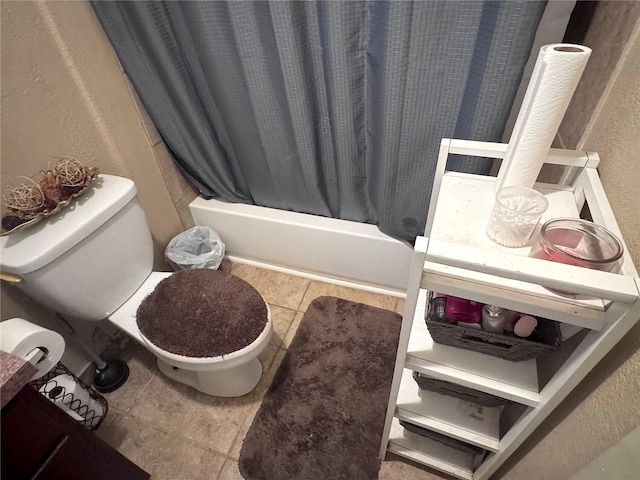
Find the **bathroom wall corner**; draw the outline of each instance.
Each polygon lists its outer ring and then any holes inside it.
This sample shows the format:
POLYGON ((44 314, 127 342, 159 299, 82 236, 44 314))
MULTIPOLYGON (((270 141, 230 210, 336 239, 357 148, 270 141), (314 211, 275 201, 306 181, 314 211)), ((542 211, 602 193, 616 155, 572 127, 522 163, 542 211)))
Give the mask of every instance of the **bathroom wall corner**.
MULTIPOLYGON (((600 176, 636 267, 640 267, 640 218, 637 213, 640 202, 640 177, 638 173, 640 117, 638 80, 640 73, 640 2, 599 2, 584 43, 592 48, 594 53, 560 129, 560 134, 567 147, 599 152, 601 159, 599 170, 600 176), (580 101, 595 95, 595 101, 580 101)), ((621 340, 495 474, 495 478, 507 480, 528 479, 569 478, 620 440, 640 424, 637 387, 640 383, 640 322, 621 340)))
MULTIPOLYGON (((55 156, 70 155, 99 168, 102 173, 128 177, 136 182, 139 197, 146 214, 155 244, 155 265, 158 270, 170 270, 162 255, 165 246, 172 237, 184 229, 183 222, 176 203, 192 193, 183 186, 184 191, 175 199, 168 187, 173 184, 155 156, 163 142, 129 86, 114 51, 88 2, 24 2, 0 2, 0 10, 2 55, 0 59, 2 72, 0 122, 2 170, 1 184, 2 189, 17 176, 34 174, 45 168, 49 159, 55 156)), ((2 285, 1 319, 20 317, 58 331, 62 330, 55 322, 53 313, 11 287, 2 285)), ((80 374, 89 364, 86 354, 69 339, 63 361, 74 373, 80 374)), ((84 339, 92 342, 95 325, 87 323, 77 327, 84 339)))

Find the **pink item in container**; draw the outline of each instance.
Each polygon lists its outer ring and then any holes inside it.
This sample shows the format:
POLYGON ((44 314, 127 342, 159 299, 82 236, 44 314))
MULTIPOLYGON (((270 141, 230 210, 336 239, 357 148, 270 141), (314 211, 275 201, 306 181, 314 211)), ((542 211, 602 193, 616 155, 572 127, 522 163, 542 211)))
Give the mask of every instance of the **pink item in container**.
POLYGON ((567 218, 556 218, 548 221, 543 225, 530 253, 531 257, 572 265, 615 273, 619 272, 622 264, 623 248, 621 243, 615 235, 603 227, 587 220, 567 218))
POLYGON ((469 324, 481 324, 482 318, 482 308, 483 304, 473 301, 461 298, 450 296, 448 296, 445 311, 447 317, 454 321, 469 324))
POLYGON ((522 338, 529 337, 533 332, 537 326, 538 322, 535 318, 529 315, 524 315, 515 322, 513 329, 514 334, 522 338))

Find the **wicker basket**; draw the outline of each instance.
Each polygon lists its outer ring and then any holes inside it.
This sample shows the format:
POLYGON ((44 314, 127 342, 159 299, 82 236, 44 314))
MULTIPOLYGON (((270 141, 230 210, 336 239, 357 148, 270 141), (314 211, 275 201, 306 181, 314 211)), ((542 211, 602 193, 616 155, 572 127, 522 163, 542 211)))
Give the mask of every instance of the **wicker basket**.
POLYGON ((69 370, 63 364, 59 363, 49 372, 29 384, 44 396, 59 407, 82 425, 91 430, 97 429, 106 417, 108 410, 107 400, 92 387, 83 383, 69 370))
POLYGON ((436 320, 431 317, 431 298, 428 302, 428 313, 425 319, 430 334, 434 342, 478 352, 512 361, 524 361, 548 354, 559 349, 561 344, 561 332, 557 322, 550 320, 539 318, 537 327, 531 336, 525 338, 521 338, 514 335, 499 334, 465 327, 436 320))
POLYGON ((462 452, 477 455, 484 455, 486 451, 481 448, 447 436, 424 428, 402 420, 399 421, 400 425, 410 432, 432 439, 462 452))
POLYGON ((414 371, 413 377, 420 389, 427 390, 440 394, 454 397, 469 402, 475 403, 487 407, 496 407, 513 403, 512 401, 486 393, 452 383, 431 378, 423 375, 418 372, 414 371))

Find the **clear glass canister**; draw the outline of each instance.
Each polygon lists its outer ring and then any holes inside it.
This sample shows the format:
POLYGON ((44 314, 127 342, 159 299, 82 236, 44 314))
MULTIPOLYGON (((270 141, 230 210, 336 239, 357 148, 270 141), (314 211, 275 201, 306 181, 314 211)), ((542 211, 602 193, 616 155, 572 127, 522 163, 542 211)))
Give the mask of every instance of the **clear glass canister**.
POLYGON ((622 263, 623 247, 621 242, 615 235, 605 228, 587 220, 568 218, 558 218, 547 221, 542 227, 531 250, 530 256, 566 264, 615 273, 619 273, 622 263))
POLYGON ((528 242, 538 223, 548 206, 548 201, 544 195, 532 189, 518 186, 508 186, 500 189, 497 193, 486 231, 487 236, 494 242, 505 247, 524 247, 528 242))

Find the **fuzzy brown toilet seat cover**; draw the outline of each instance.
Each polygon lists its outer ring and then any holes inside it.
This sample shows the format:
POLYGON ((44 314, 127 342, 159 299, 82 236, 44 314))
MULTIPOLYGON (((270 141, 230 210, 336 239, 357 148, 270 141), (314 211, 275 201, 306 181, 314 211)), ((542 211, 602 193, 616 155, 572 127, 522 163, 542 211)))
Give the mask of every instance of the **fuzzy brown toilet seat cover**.
POLYGON ((235 276, 211 269, 181 270, 162 280, 140 305, 137 311, 137 324, 143 335, 155 345, 169 352, 190 357, 216 357, 237 351, 253 343, 263 331, 267 323, 267 308, 261 295, 247 282, 235 276))

